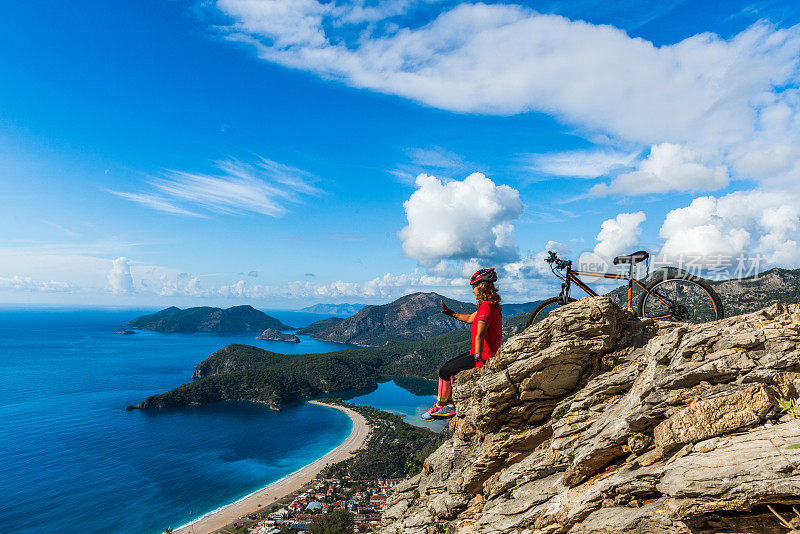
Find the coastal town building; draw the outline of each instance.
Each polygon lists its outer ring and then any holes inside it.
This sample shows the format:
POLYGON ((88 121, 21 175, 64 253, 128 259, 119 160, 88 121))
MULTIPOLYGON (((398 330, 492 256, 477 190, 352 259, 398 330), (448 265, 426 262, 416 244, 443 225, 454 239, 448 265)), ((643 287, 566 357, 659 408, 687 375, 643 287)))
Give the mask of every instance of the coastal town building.
POLYGON ((393 492, 392 488, 405 479, 400 478, 390 479, 380 478, 366 481, 330 479, 332 478, 318 480, 314 487, 296 496, 291 503, 271 512, 264 519, 260 519, 250 531, 254 534, 279 534, 282 528, 287 527, 303 531, 308 530, 314 519, 340 509, 346 510, 354 515, 354 532, 371 532, 380 525, 383 512, 389 497, 393 492))

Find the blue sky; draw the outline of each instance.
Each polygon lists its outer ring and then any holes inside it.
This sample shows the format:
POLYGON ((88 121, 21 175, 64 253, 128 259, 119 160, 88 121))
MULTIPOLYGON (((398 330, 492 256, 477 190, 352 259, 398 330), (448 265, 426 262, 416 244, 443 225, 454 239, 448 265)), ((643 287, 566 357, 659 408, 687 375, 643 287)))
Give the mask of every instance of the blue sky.
POLYGON ((497 266, 507 301, 522 301, 548 296, 556 287, 541 258, 547 247, 589 263, 643 247, 672 261, 690 257, 702 265, 757 257, 760 266, 798 267, 800 151, 800 7, 787 2, 486 2, 413 1, 222 0, 119 3, 95 2, 16 2, 0 6, 0 68, 4 75, 0 90, 0 304, 235 305, 294 308, 316 302, 381 302, 420 289, 466 299, 465 276, 478 266, 497 266))

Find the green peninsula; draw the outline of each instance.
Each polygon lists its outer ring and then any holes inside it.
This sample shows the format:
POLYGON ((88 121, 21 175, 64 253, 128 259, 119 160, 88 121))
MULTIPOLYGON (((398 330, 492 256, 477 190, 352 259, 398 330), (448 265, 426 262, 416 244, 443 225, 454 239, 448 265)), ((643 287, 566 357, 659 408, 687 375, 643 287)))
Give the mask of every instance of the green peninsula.
POLYGON ((221 401, 238 400, 262 402, 277 410, 288 402, 351 389, 372 387, 387 377, 405 377, 436 378, 439 367, 445 360, 469 348, 468 332, 456 331, 419 341, 391 343, 383 347, 346 350, 316 354, 279 354, 248 345, 232 344, 217 351, 195 367, 194 381, 162 394, 152 396, 133 408, 165 408, 221 401))

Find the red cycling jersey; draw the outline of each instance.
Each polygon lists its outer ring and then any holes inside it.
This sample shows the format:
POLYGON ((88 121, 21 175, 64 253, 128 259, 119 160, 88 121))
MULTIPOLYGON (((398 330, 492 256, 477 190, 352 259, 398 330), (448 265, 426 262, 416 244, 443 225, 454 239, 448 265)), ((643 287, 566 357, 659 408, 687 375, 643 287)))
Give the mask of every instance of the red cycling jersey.
MULTIPOLYGON (((485 334, 483 346, 481 350, 482 357, 485 361, 494 356, 501 344, 502 332, 502 316, 500 310, 490 301, 482 301, 479 306, 472 325, 471 332, 471 348, 470 352, 473 354, 477 352, 475 345, 475 339, 477 335, 477 329, 478 321, 483 321, 487 323, 488 327, 485 334)), ((483 362, 478 362, 477 367, 483 366, 483 362)))

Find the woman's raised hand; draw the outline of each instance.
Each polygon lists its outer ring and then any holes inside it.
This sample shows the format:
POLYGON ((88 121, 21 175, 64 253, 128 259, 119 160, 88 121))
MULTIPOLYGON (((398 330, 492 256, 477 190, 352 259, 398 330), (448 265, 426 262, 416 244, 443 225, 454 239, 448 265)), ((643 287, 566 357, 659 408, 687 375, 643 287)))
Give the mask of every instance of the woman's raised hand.
POLYGON ((442 301, 439 302, 441 302, 442 308, 441 313, 449 316, 452 317, 454 316, 454 312, 442 301))

